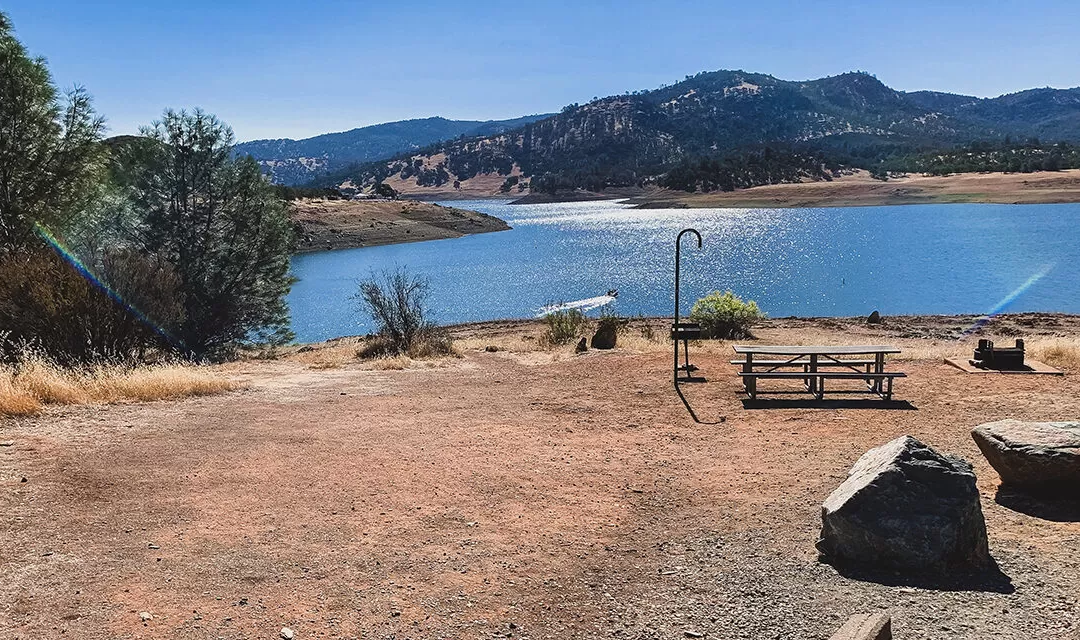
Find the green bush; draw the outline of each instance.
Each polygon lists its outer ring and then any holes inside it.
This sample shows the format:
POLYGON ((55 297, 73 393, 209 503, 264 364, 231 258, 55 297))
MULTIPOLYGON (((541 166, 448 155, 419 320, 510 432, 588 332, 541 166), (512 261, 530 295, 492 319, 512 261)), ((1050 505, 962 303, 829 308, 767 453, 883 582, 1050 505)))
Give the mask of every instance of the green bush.
POLYGON ((757 322, 765 317, 754 301, 743 301, 730 291, 722 293, 715 291, 693 303, 690 319, 700 324, 704 335, 711 338, 724 339, 738 339, 752 337, 750 330, 757 322))
POLYGON ((583 334, 587 324, 587 319, 584 313, 578 309, 568 309, 555 311, 543 317, 547 327, 545 338, 548 343, 557 345, 566 344, 576 339, 583 334))

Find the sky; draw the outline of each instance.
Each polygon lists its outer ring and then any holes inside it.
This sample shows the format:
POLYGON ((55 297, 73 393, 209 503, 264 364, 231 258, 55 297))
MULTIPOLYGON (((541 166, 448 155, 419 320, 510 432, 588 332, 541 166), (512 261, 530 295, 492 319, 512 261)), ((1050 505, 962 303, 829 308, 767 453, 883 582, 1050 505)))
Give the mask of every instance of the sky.
POLYGON ((201 107, 231 124, 239 140, 309 136, 390 121, 431 116, 483 120, 557 111, 566 104, 673 83, 699 71, 738 68, 796 81, 863 69, 899 91, 927 89, 990 97, 1033 87, 1080 87, 1075 40, 1080 21, 1078 0, 906 0, 902 2, 806 0, 704 1, 663 0, 494 2, 446 1, 190 0, 179 2, 100 0, 0 0, 0 8, 13 20, 17 36, 34 55, 44 56, 59 87, 85 86, 108 121, 111 135, 133 133, 169 108, 201 107))

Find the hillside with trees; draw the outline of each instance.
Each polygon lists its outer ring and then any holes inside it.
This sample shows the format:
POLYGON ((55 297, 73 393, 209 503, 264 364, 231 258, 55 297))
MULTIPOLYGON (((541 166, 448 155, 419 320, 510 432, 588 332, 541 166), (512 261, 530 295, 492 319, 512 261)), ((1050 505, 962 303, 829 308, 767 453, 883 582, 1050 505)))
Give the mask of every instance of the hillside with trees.
POLYGON ((443 142, 384 161, 357 164, 320 178, 315 184, 367 188, 387 180, 405 181, 422 191, 464 187, 477 176, 517 176, 520 189, 549 190, 576 188, 592 190, 660 184, 689 189, 724 189, 804 179, 825 179, 841 168, 865 168, 881 175, 890 170, 919 170, 916 158, 934 152, 949 153, 977 142, 1006 146, 1042 133, 1043 143, 1080 142, 1080 90, 1037 89, 987 100, 933 92, 904 93, 890 88, 862 71, 803 82, 784 81, 767 75, 734 71, 700 73, 672 85, 569 105, 558 114, 502 133, 443 142))
POLYGON ((451 120, 439 117, 401 121, 369 126, 338 133, 329 133, 301 140, 285 139, 257 140, 236 144, 235 153, 252 156, 274 183, 291 186, 309 182, 321 174, 340 169, 351 164, 387 158, 404 152, 417 150, 435 143, 464 136, 469 137, 494 135, 544 118, 548 115, 533 115, 509 120, 493 121, 473 121, 451 120))

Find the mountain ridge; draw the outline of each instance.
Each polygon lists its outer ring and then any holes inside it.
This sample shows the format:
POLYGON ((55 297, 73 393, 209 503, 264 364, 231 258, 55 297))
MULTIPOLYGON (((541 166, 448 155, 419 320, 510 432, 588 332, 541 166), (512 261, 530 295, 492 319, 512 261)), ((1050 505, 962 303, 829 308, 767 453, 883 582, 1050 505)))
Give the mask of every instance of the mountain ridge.
POLYGON ((546 117, 551 114, 537 114, 504 120, 453 120, 437 116, 384 123, 324 134, 301 139, 280 138, 252 140, 235 144, 234 153, 252 155, 274 183, 294 185, 310 181, 322 172, 331 171, 347 164, 382 159, 407 151, 419 149, 434 143, 462 136, 479 136, 495 134, 546 117))
POLYGON ((1018 140, 1039 137, 1066 142, 1080 141, 1080 89, 1033 89, 994 98, 979 98, 941 92, 904 92, 892 89, 867 72, 851 72, 812 80, 792 81, 740 70, 703 72, 654 90, 628 92, 566 107, 561 112, 497 134, 444 141, 379 162, 360 163, 329 174, 318 181, 319 185, 364 189, 383 181, 398 190, 413 195, 460 192, 483 195, 471 186, 482 181, 484 195, 495 195, 507 189, 549 191, 576 188, 594 190, 662 182, 671 171, 684 163, 713 161, 720 176, 714 183, 723 189, 804 179, 825 179, 841 165, 868 169, 882 164, 885 158, 952 148, 982 140, 1018 140))

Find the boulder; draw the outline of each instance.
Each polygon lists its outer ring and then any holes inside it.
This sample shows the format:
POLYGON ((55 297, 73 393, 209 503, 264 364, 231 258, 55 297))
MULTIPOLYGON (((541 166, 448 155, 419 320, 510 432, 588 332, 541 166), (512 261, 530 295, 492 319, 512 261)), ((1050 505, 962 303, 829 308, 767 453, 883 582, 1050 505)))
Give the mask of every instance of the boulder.
POLYGON ((598 329, 591 339, 591 347, 595 349, 612 349, 616 347, 617 333, 617 329, 614 325, 609 327, 605 326, 598 329))
POLYGON ((583 353, 588 350, 587 341, 585 337, 582 337, 575 347, 575 353, 583 353))
POLYGON ((841 567, 869 571, 891 570, 914 574, 943 574, 953 570, 980 569, 990 565, 986 528, 972 466, 964 460, 940 454, 911 436, 903 436, 862 455, 852 468, 847 478, 824 502, 822 510, 822 534, 817 546, 822 560, 841 567))
POLYGON ((1080 422, 1028 422, 1010 419, 980 425, 972 431, 973 439, 990 464, 998 473, 1004 485, 1035 492, 1059 494, 1071 493, 1080 498, 1080 422))
POLYGON ((881 324, 882 320, 880 313, 876 309, 867 317, 866 324, 881 324))

